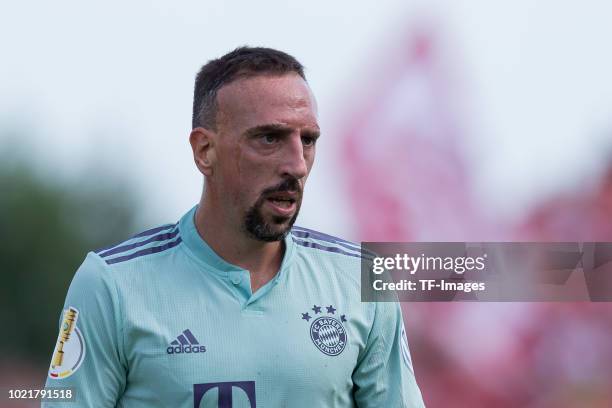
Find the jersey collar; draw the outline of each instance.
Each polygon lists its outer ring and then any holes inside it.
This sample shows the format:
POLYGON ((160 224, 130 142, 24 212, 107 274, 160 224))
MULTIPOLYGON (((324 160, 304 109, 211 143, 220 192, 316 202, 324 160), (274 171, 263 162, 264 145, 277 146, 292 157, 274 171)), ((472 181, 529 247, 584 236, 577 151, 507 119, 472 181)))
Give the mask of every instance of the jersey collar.
MULTIPOLYGON (((226 275, 231 272, 246 271, 242 268, 232 264, 221 258, 206 242, 198 233, 195 224, 195 215, 198 205, 196 205, 183 216, 179 222, 179 230, 183 241, 196 260, 208 269, 212 269, 214 272, 226 275)), ((286 270, 290 267, 295 249, 295 244, 289 234, 284 238, 285 246, 285 252, 280 270, 271 281, 278 283, 279 279, 286 274, 286 270)))

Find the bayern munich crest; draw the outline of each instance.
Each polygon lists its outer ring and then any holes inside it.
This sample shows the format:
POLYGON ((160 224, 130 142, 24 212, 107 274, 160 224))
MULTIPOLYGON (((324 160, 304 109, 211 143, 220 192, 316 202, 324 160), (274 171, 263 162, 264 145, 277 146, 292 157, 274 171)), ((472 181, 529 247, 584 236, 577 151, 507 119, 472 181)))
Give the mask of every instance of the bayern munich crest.
POLYGON ((310 323, 310 336, 315 346, 326 355, 333 356, 339 355, 345 348, 347 341, 347 333, 343 323, 347 321, 346 315, 340 315, 338 319, 336 316, 336 309, 331 305, 325 307, 314 305, 312 309, 314 316, 311 316, 310 312, 302 313, 302 319, 310 323), (326 309, 327 313, 323 313, 322 309, 326 309), (322 315, 317 317, 320 313, 322 315))

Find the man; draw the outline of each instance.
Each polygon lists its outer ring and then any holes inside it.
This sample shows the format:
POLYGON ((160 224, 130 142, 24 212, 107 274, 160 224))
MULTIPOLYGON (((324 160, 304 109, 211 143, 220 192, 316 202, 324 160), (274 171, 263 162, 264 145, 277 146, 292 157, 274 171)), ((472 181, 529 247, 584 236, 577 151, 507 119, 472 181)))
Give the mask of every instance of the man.
POLYGON ((360 303, 360 249, 357 245, 317 232, 293 226, 300 207, 304 185, 313 164, 319 131, 315 100, 306 81, 302 65, 291 56, 272 49, 243 47, 205 65, 196 77, 191 142, 196 165, 205 178, 205 188, 199 204, 184 215, 178 223, 148 230, 118 245, 89 254, 75 276, 68 293, 46 387, 73 387, 80 406, 121 407, 410 407, 423 405, 413 372, 398 303, 360 303))

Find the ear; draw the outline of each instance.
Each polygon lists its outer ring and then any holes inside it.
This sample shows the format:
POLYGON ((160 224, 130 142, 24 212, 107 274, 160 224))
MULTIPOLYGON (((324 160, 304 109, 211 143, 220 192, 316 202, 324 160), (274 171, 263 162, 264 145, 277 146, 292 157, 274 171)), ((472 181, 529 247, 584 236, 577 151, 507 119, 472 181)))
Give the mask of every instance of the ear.
POLYGON ((201 173, 206 176, 212 176, 214 167, 216 160, 215 146, 216 138, 216 133, 208 129, 197 127, 192 130, 189 138, 193 153, 195 163, 201 173))

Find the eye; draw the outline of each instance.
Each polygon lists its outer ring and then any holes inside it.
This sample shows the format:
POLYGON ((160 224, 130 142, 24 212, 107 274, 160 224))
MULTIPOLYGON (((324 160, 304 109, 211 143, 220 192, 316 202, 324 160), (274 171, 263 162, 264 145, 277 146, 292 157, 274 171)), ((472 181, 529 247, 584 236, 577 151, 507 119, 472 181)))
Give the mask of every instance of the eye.
POLYGON ((279 138, 277 135, 271 134, 267 133, 269 134, 263 134, 260 136, 260 140, 265 144, 269 145, 274 144, 277 142, 278 142, 279 138))
POLYGON ((313 146, 315 145, 316 139, 315 137, 309 136, 302 136, 302 141, 303 145, 308 147, 313 146))

